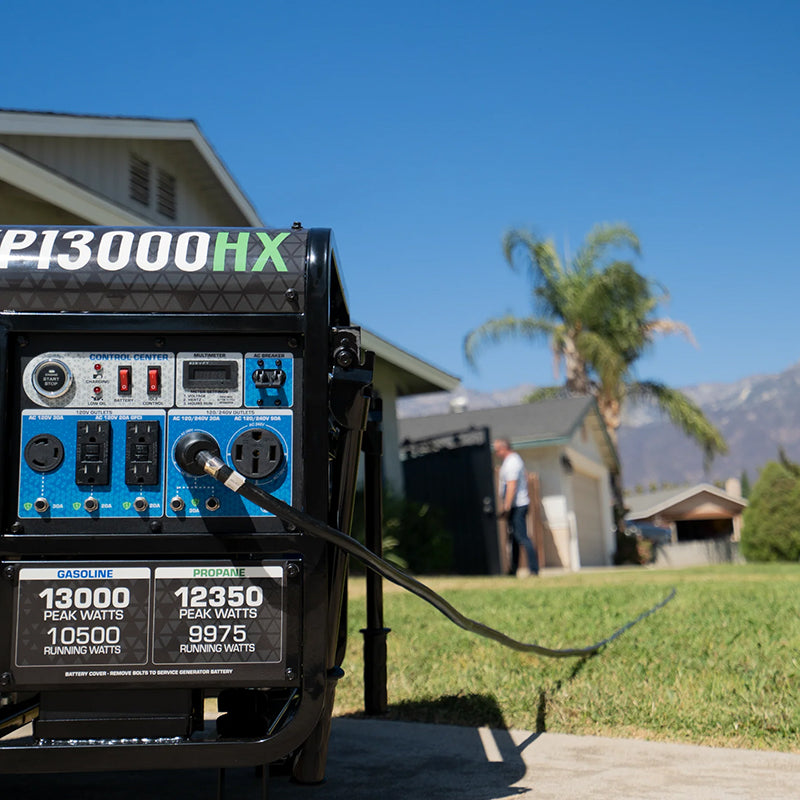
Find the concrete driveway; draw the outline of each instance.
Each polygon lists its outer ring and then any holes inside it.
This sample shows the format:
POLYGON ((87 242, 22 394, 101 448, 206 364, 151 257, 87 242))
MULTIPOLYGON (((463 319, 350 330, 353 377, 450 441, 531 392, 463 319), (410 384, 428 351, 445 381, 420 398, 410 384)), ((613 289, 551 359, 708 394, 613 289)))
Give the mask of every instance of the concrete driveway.
MULTIPOLYGON (((800 754, 737 750, 592 737, 384 721, 372 719, 334 719, 326 783, 313 787, 293 785, 285 776, 271 776, 268 787, 269 800, 398 800, 407 798, 477 800, 499 800, 503 798, 636 798, 679 798, 707 800, 737 798, 766 800, 797 797, 800 792, 800 754)), ((217 772, 210 770, 191 772, 104 773, 60 775, 0 776, 3 800, 97 800, 116 799, 213 800, 217 795, 217 772)), ((261 798, 260 783, 252 769, 228 771, 225 796, 229 800, 261 798)))

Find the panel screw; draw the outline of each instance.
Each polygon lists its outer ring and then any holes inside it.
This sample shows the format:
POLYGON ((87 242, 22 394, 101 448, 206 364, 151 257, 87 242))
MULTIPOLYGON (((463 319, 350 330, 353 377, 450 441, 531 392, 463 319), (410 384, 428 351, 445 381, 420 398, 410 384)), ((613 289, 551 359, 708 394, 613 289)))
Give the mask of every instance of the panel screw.
POLYGON ((340 367, 346 369, 352 366, 355 361, 355 355, 352 350, 344 347, 339 347, 334 354, 335 363, 340 367))
POLYGON ((9 581, 13 581, 15 576, 15 567, 9 565, 4 568, 3 573, 4 577, 9 581))
POLYGON ((303 227, 301 222, 299 221, 294 221, 291 227, 292 227, 293 230, 299 230, 303 227))
POLYGON ((0 685, 7 686, 11 684, 12 680, 12 676, 10 672, 5 672, 0 675, 0 685))
POLYGON ((287 576, 291 578, 296 577, 299 575, 300 570, 297 564, 293 563, 289 563, 287 566, 287 576))
POLYGON ((23 524, 18 521, 12 524, 10 531, 12 535, 18 535, 23 534, 25 529, 23 524))
POLYGON ((298 293, 294 288, 290 288, 285 291, 285 295, 286 299, 289 303, 295 303, 298 298, 298 293))
POLYGON ((285 669, 285 675, 286 679, 290 681, 294 679, 295 675, 295 670, 290 667, 285 669))

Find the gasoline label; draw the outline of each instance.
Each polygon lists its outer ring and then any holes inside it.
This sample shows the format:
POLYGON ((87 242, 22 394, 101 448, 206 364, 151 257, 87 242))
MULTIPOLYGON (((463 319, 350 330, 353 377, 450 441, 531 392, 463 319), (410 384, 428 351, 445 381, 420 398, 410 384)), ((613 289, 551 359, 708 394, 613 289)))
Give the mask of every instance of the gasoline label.
POLYGON ((138 665, 147 662, 150 585, 150 569, 138 567, 101 567, 88 568, 24 568, 20 571, 15 662, 17 667, 120 665, 138 665))

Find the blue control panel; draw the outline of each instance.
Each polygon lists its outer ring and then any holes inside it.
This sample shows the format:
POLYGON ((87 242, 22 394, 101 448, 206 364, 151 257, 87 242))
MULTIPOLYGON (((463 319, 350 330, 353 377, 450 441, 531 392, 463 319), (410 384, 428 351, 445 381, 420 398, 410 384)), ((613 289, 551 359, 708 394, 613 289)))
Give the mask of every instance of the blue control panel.
POLYGON ((19 518, 69 518, 95 516, 122 518, 160 517, 164 511, 162 455, 166 414, 162 412, 125 411, 88 414, 75 409, 65 409, 59 412, 22 411, 22 429, 23 457, 20 464, 19 518), (126 482, 126 461, 137 457, 136 445, 146 427, 147 431, 147 453, 140 446, 139 455, 141 471, 137 476, 132 465, 127 471, 130 483, 126 482), (151 467, 150 475, 145 474, 148 463, 151 467))
POLYGON ((167 517, 187 517, 213 515, 230 517, 251 516, 272 516, 259 507, 223 487, 208 475, 188 475, 179 468, 174 458, 175 444, 184 434, 196 431, 210 433, 219 444, 223 460, 257 485, 284 502, 291 503, 292 411, 257 411, 245 414, 232 412, 210 411, 201 413, 170 412, 169 418, 167 448, 168 458, 166 479, 167 517), (259 478, 262 473, 268 471, 269 475, 259 478))
POLYGON ((144 519, 167 518, 260 517, 272 515, 221 486, 209 476, 185 473, 175 462, 175 445, 184 435, 202 430, 216 441, 224 461, 262 489, 289 504, 292 500, 293 419, 295 363, 290 352, 211 353, 205 352, 49 352, 29 360, 23 371, 23 391, 29 401, 21 416, 18 516, 22 519, 97 518, 144 519))

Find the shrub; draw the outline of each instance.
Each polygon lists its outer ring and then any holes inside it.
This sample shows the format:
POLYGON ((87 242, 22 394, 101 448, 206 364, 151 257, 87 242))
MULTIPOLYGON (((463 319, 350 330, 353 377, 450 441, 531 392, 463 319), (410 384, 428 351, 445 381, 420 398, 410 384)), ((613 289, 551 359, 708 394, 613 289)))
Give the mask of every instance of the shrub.
MULTIPOLYGON (((383 536, 384 558, 416 574, 438 574, 452 572, 453 537, 445 528, 442 513, 429 505, 410 500, 385 492, 383 500, 383 536)), ((363 493, 359 491, 356 500, 352 534, 360 541, 364 541, 363 493)))
POLYGON ((742 554, 750 561, 797 561, 800 557, 800 477, 786 465, 770 461, 763 469, 751 492, 747 509, 745 509, 741 543, 742 554))

